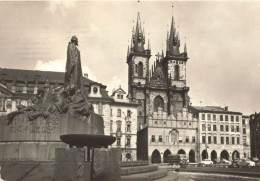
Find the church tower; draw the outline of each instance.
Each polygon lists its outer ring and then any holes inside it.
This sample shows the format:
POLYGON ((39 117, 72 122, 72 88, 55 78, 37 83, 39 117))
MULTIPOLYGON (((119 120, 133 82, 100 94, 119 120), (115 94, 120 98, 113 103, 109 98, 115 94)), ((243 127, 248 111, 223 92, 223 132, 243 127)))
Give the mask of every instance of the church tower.
POLYGON ((183 107, 187 107, 189 103, 189 97, 188 95, 189 87, 186 87, 186 65, 188 58, 186 43, 184 46, 184 50, 181 54, 180 49, 180 41, 179 34, 176 30, 175 25, 174 18, 172 17, 170 33, 170 36, 167 32, 166 47, 166 57, 165 57, 163 62, 165 71, 166 71, 168 79, 169 95, 168 94, 169 101, 168 108, 169 112, 167 113, 171 114, 175 114, 183 107))
POLYGON ((142 29, 140 14, 138 11, 136 26, 133 30, 131 41, 131 45, 130 48, 128 47, 127 57, 128 71, 128 98, 132 101, 139 104, 138 109, 138 119, 144 119, 145 115, 145 86, 147 85, 149 77, 149 60, 151 56, 151 52, 149 43, 149 39, 148 42, 148 47, 149 48, 145 49, 145 34, 144 29, 142 29))

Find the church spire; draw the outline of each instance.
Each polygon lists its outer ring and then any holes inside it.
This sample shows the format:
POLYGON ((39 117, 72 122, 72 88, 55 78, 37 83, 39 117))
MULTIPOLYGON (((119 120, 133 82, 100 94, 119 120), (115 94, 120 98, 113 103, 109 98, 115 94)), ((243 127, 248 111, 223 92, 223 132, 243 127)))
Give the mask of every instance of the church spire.
POLYGON ((184 53, 187 54, 187 47, 185 42, 184 49, 184 53))
POLYGON ((138 12, 136 25, 135 34, 133 35, 134 51, 141 52, 145 51, 144 50, 145 39, 144 32, 144 28, 142 31, 141 22, 140 13, 138 12))
MULTIPOLYGON (((174 55, 178 55, 180 54, 179 50, 180 42, 179 38, 179 34, 177 33, 176 32, 174 17, 172 15, 171 25, 170 34, 169 38, 166 39, 168 39, 167 54, 174 55)), ((168 37, 168 34, 167 35, 168 37)))

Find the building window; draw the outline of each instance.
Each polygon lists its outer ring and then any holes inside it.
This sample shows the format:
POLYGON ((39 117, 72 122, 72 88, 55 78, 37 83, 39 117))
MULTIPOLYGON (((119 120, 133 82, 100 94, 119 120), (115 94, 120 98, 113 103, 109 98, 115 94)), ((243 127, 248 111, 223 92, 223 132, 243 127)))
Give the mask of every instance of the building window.
POLYGON ((186 143, 189 143, 189 136, 186 136, 186 143))
POLYGON ((129 137, 127 137, 127 141, 126 146, 131 146, 131 138, 129 137))
POLYGON ((214 141, 214 144, 217 144, 217 137, 215 136, 213 137, 214 141))
POLYGON ((211 114, 207 114, 207 120, 211 120, 211 114))
POLYGON ((240 139, 241 138, 237 137, 237 142, 238 146, 240 143, 240 139))
POLYGON ((127 110, 127 117, 130 118, 131 118, 131 111, 129 110, 127 110))
POLYGON ((239 122, 239 116, 236 116, 236 122, 239 122))
POLYGON ((224 126, 222 125, 220 125, 220 131, 224 131, 224 126))
POLYGON ((217 131, 217 126, 215 125, 213 125, 213 131, 217 131))
POLYGON ((231 118, 231 122, 234 122, 234 116, 232 114, 231 118))
POLYGON ((235 144, 235 137, 232 137, 232 144, 235 144))
POLYGON ((205 136, 202 136, 202 143, 205 144, 205 136))
POLYGON ((117 117, 121 117, 121 109, 118 109, 117 112, 117 117))
POLYGON ((226 132, 229 132, 229 127, 230 126, 226 125, 226 132))
POLYGON ((143 64, 144 63, 140 62, 138 64, 138 77, 141 78, 143 77, 143 64))
POLYGON ((202 131, 205 131, 206 130, 205 125, 206 124, 202 124, 202 131))
POLYGON ((113 131, 113 120, 110 120, 110 133, 114 132, 113 131))
POLYGON ((242 119, 242 124, 245 125, 245 119, 242 119))
POLYGON ((159 142, 162 142, 162 135, 159 135, 159 142))
POLYGON ((239 126, 236 126, 236 132, 240 132, 240 130, 239 126))
POLYGON ((202 114, 202 120, 205 120, 205 114, 202 114))
POLYGON ((151 141, 154 142, 155 142, 155 135, 152 135, 152 137, 151 141))
POLYGON ((121 121, 118 121, 117 124, 117 132, 121 131, 121 121))
POLYGON ((246 134, 246 128, 243 128, 243 134, 246 134))
POLYGON ((224 144, 224 137, 221 137, 221 144, 224 144))
POLYGON ((211 126, 212 125, 208 124, 208 131, 211 131, 211 126))
POLYGON ((179 80, 179 73, 180 69, 179 71, 179 65, 175 65, 174 70, 175 68, 174 73, 175 71, 174 78, 175 80, 179 80))
POLYGON ((182 137, 179 137, 179 143, 182 143, 182 137))
POLYGON ((229 144, 229 137, 226 137, 226 144, 229 144))
POLYGON ((127 132, 131 132, 131 125, 129 124, 127 124, 127 132))
POLYGON ((193 136, 192 139, 192 143, 195 143, 195 136, 193 136))
POLYGON ((220 121, 223 121, 223 115, 220 115, 220 121))
POLYGON ((234 132, 234 125, 231 125, 231 132, 234 132))
POLYGON ((217 115, 213 114, 213 121, 216 121, 216 116, 217 115))
POLYGON ((164 109, 164 101, 162 97, 161 96, 157 96, 154 100, 154 112, 158 112, 158 108, 161 107, 163 111, 164 109))
POLYGON ((247 136, 246 138, 244 135, 243 140, 243 145, 246 145, 247 136))
POLYGON ((117 139, 117 146, 121 146, 121 138, 119 136, 117 139))
POLYGON ((228 121, 228 115, 225 115, 225 121, 228 121))
POLYGON ((208 136, 208 144, 211 144, 211 136, 208 136))

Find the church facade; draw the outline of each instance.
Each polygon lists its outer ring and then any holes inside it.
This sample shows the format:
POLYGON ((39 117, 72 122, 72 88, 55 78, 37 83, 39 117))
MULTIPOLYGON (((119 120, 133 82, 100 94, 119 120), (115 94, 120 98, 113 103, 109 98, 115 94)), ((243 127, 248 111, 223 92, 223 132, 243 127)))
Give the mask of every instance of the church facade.
POLYGON ((138 104, 137 113, 138 121, 137 156, 138 159, 147 160, 147 159, 153 163, 158 163, 163 161, 169 153, 175 154, 180 153, 189 154, 191 163, 197 161, 198 156, 197 127, 198 125, 197 120, 188 109, 190 99, 188 95, 189 89, 186 84, 186 66, 188 59, 188 55, 186 45, 185 45, 182 53, 180 50, 180 39, 175 27, 174 19, 172 16, 170 34, 167 34, 166 51, 166 55, 158 53, 156 61, 151 65, 150 59, 151 55, 151 51, 148 39, 148 48, 145 50, 145 39, 144 30, 141 26, 140 14, 138 13, 136 28, 133 32, 131 44, 127 54, 128 74, 128 84, 129 92, 128 96, 130 100, 138 104))

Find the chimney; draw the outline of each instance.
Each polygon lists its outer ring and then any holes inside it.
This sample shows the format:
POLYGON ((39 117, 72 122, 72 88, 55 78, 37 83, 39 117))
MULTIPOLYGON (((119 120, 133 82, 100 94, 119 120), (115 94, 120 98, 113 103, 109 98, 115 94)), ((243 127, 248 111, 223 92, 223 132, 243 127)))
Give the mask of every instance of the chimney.
POLYGON ((228 106, 225 106, 224 110, 227 111, 228 111, 228 106))
POLYGON ((86 73, 84 73, 84 77, 87 78, 88 78, 88 74, 86 73))

